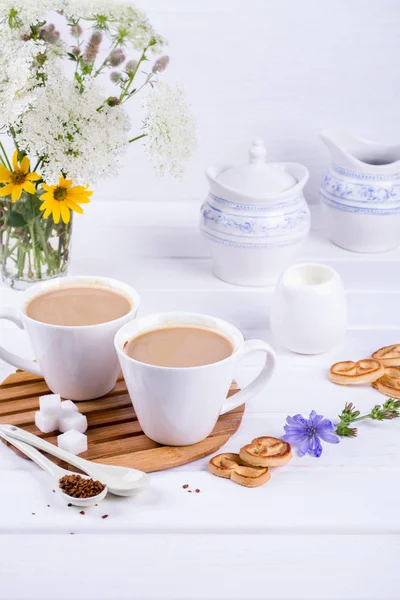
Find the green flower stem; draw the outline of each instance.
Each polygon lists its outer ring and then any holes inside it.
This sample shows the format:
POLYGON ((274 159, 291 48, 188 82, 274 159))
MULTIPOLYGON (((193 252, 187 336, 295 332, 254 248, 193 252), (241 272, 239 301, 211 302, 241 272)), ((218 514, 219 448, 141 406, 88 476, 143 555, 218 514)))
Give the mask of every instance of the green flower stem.
POLYGON ((4 155, 7 165, 10 171, 11 170, 12 170, 11 164, 8 158, 7 154, 1 141, 0 142, 0 148, 2 151, 4 155))
POLYGON ((28 224, 28 226, 31 238, 32 249, 33 253, 34 265, 35 265, 36 273, 37 278, 41 279, 42 276, 41 271, 41 264, 40 257, 38 251, 38 247, 35 236, 34 228, 34 224, 32 222, 28 224))
POLYGON ((128 93, 131 85, 137 73, 141 63, 145 60, 146 60, 146 52, 150 46, 146 46, 141 55, 134 71, 129 77, 129 78, 128 82, 123 91, 120 97, 120 102, 122 102, 125 97, 128 93))
POLYGON ((47 245, 47 241, 43 230, 39 222, 36 220, 36 232, 43 252, 46 259, 42 264, 48 264, 48 274, 52 274, 54 268, 53 265, 53 259, 49 252, 47 245))
POLYGON ((148 136, 146 135, 148 134, 144 133, 140 135, 135 137, 135 138, 130 139, 129 142, 130 143, 134 142, 142 138, 148 136))

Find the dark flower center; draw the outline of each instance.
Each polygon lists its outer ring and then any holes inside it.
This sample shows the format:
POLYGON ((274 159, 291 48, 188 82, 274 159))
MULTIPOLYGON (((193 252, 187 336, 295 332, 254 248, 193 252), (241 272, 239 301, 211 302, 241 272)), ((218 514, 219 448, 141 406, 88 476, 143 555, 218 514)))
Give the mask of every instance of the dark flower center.
POLYGON ((17 170, 13 172, 11 176, 11 180, 14 185, 19 185, 25 182, 25 175, 22 171, 18 170, 17 170))
POLYGON ((67 194, 67 190, 65 188, 61 187, 56 187, 53 194, 55 200, 62 201, 64 200, 67 194))

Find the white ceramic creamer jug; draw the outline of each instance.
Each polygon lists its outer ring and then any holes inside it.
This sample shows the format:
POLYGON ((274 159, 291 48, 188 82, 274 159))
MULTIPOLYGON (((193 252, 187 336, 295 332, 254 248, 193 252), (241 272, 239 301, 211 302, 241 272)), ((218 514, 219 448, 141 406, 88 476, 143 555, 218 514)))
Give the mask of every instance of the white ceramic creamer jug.
POLYGON ((241 167, 217 165, 207 169, 206 174, 210 188, 209 194, 201 208, 201 216, 200 227, 209 242, 216 276, 227 282, 240 285, 259 286, 274 284, 285 269, 295 258, 310 230, 310 213, 303 194, 303 188, 309 177, 307 169, 300 164, 290 162, 280 163, 266 163, 266 151, 263 141, 257 139, 250 148, 250 163, 241 167))
POLYGON ((400 244, 400 145, 387 145, 363 140, 339 131, 324 131, 319 135, 330 151, 332 158, 332 162, 322 181, 321 190, 321 199, 330 236, 335 244, 349 250, 359 252, 380 252, 392 249, 400 244))

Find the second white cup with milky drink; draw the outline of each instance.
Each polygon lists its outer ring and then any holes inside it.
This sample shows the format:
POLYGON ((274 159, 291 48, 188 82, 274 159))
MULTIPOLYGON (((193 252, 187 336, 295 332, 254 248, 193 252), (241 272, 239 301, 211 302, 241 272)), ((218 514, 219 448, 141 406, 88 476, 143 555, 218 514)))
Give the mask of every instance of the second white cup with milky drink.
POLYGON ((37 363, 12 353, 0 346, 0 358, 14 366, 43 377, 52 393, 59 393, 62 397, 77 401, 97 398, 106 394, 114 387, 120 371, 117 355, 114 346, 114 336, 120 327, 135 318, 140 302, 139 294, 131 287, 119 281, 104 277, 77 276, 55 279, 35 285, 24 292, 22 306, 19 311, 9 308, 0 311, 0 319, 12 320, 19 328, 27 330, 37 363), (36 298, 49 292, 83 287, 96 286, 127 299, 125 315, 99 323, 91 314, 88 321, 93 324, 67 325, 55 324, 42 322, 28 315, 30 303, 36 298))
POLYGON ((262 390, 273 373, 275 365, 275 353, 269 345, 260 340, 244 341, 243 336, 237 328, 222 320, 206 315, 191 313, 175 312, 154 315, 130 322, 122 327, 115 336, 115 345, 128 389, 137 417, 144 432, 148 437, 159 443, 169 445, 188 445, 196 443, 207 437, 213 429, 219 416, 245 403, 262 390), (227 338, 232 344, 231 354, 222 360, 200 366, 186 366, 182 367, 162 366, 141 362, 126 354, 127 344, 147 332, 175 326, 182 326, 206 328, 227 338), (237 362, 243 357, 256 352, 262 352, 265 356, 265 363, 262 370, 251 384, 227 400, 227 395, 234 376, 237 362))

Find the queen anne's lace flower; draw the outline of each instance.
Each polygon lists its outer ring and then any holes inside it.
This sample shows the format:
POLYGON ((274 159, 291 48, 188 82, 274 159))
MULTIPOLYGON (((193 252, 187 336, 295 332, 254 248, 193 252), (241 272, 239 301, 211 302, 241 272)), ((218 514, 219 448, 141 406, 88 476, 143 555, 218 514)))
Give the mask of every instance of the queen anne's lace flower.
POLYGON ((45 42, 41 40, 34 41, 34 40, 23 41, 15 38, 6 39, 1 35, 0 42, 2 46, 1 59, 0 92, 0 122, 1 126, 14 123, 18 116, 25 112, 30 104, 34 99, 34 90, 41 82, 37 75, 45 72, 45 66, 39 66, 37 63, 37 56, 45 50, 45 42))
POLYGON ((130 127, 129 117, 122 106, 110 107, 104 104, 105 99, 95 86, 89 80, 85 81, 85 90, 80 94, 74 83, 61 76, 56 79, 49 81, 47 85, 36 90, 34 107, 22 117, 17 137, 20 148, 32 154, 46 157, 41 169, 41 174, 48 184, 56 183, 61 173, 76 183, 86 184, 117 173, 117 156, 128 146, 128 134, 130 127))
POLYGON ((128 45, 135 49, 140 50, 149 45, 151 40, 155 42, 151 47, 153 51, 159 51, 165 42, 161 36, 155 32, 145 13, 125 1, 115 0, 83 0, 69 0, 65 5, 63 11, 67 18, 74 20, 81 18, 86 19, 91 19, 95 18, 96 26, 100 28, 111 29, 114 40, 121 46, 128 45), (117 21, 119 22, 115 29, 111 26, 117 21))
POLYGON ((173 177, 181 178, 183 172, 182 163, 188 159, 197 146, 196 127, 194 117, 190 108, 186 103, 183 88, 179 86, 173 89, 163 82, 159 82, 146 96, 144 105, 147 110, 147 115, 145 121, 145 130, 147 135, 144 139, 146 151, 149 157, 155 161, 157 170, 160 175, 168 171, 173 177))
POLYGON ((8 25, 11 32, 15 31, 15 37, 21 37, 21 33, 29 33, 31 24, 32 26, 43 20, 43 16, 47 13, 54 10, 60 10, 63 5, 63 0, 1 0, 0 5, 0 25, 3 30, 8 25))

